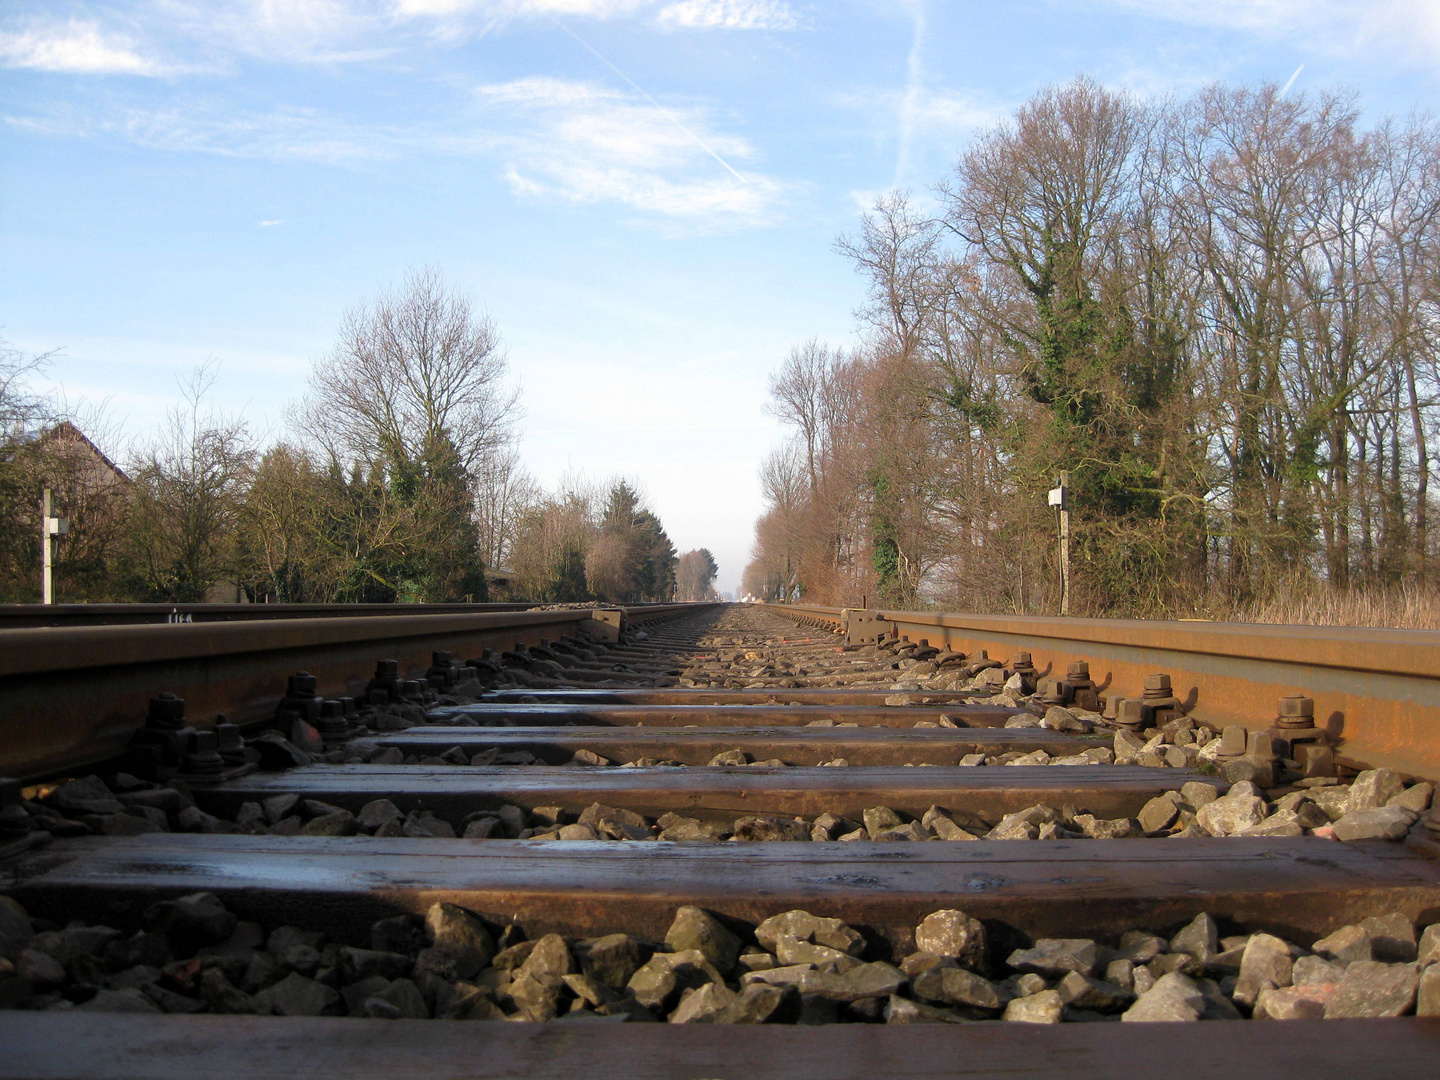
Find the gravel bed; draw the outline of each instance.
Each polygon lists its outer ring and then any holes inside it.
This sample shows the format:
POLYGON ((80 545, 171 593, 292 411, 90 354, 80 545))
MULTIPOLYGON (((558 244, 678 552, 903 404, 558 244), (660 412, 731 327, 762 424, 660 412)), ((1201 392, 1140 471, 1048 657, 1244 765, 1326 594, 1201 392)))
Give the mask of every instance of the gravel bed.
POLYGON ((556 1022, 791 1023, 1130 1022, 1440 1016, 1440 922, 1420 929, 1398 911, 1374 916, 1305 944, 1221 923, 1203 913, 1183 927, 1127 930, 1113 940, 1027 938, 1001 922, 981 922, 954 908, 933 912, 914 929, 914 951, 898 956, 882 941, 840 921, 794 909, 749 927, 690 906, 678 908, 663 942, 619 933, 577 940, 552 933, 531 941, 515 926, 497 926, 458 906, 437 902, 422 918, 402 914, 375 922, 364 942, 331 941, 322 931, 241 921, 213 894, 199 893, 150 905, 140 926, 54 925, 0 896, 0 1007, 13 1009, 556 1022))
POLYGON ((107 783, 96 775, 71 781, 23 803, 23 828, 62 837, 93 834, 114 836, 166 832, 336 836, 368 835, 431 838, 670 841, 941 841, 1226 836, 1319 836, 1337 840, 1403 839, 1428 808, 1434 788, 1428 783, 1409 784, 1391 769, 1361 772, 1353 782, 1292 790, 1271 800, 1251 781, 1238 781, 1221 797, 1213 784, 1194 780, 1149 801, 1134 818, 1102 819, 1071 805, 1056 808, 1041 803, 992 821, 933 806, 917 817, 885 806, 869 807, 858 821, 829 813, 807 818, 758 813, 721 821, 669 813, 655 817, 597 803, 576 815, 556 806, 526 810, 515 805, 475 811, 455 821, 423 808, 405 813, 384 797, 367 803, 358 813, 292 792, 242 804, 232 821, 199 810, 184 783, 148 784, 122 774, 107 783))

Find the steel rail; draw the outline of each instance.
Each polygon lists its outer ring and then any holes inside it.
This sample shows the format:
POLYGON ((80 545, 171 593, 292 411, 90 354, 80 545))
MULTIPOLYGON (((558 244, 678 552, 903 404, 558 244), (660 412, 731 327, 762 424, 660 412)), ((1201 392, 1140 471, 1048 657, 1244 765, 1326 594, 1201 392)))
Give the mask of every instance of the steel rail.
MULTIPOLYGON (((1169 673, 1176 696, 1203 719, 1261 730, 1274 725, 1279 697, 1298 694, 1314 699, 1316 723, 1337 739, 1339 760, 1375 767, 1386 766, 1414 776, 1440 776, 1440 631, 1201 622, 1058 618, 871 609, 864 613, 903 638, 970 654, 983 650, 1001 660, 1028 649, 1041 673, 1063 675, 1069 662, 1088 660, 1092 679, 1107 693, 1140 698, 1145 675, 1169 673)), ((851 609, 798 604, 767 605, 767 609, 805 623, 845 632, 851 609)))
MULTIPOLYGON (((152 624, 341 617, 489 613, 534 610, 535 603, 391 604, 288 603, 266 604, 203 603, 155 604, 22 604, 0 605, 0 629, 56 626, 152 624)), ((668 605, 641 604, 627 606, 627 610, 635 612, 668 605)))
POLYGON ((149 698, 165 690, 185 699, 191 724, 209 727, 219 713, 243 727, 270 719, 291 673, 302 669, 316 676, 323 696, 361 696, 379 658, 396 659, 405 678, 422 677, 435 650, 449 650, 462 659, 477 655, 485 648, 502 649, 587 632, 607 634, 617 631, 622 615, 634 624, 660 621, 702 609, 706 605, 680 604, 608 609, 574 608, 453 614, 401 614, 202 623, 0 629, 0 775, 29 779, 95 764, 122 752, 132 732, 144 722, 149 698))

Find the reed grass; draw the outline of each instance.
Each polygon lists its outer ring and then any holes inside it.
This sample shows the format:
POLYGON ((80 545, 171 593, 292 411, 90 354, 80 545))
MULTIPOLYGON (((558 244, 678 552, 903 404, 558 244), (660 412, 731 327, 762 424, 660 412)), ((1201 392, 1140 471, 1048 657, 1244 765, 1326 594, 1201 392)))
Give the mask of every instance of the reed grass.
POLYGON ((1265 598, 1213 616, 1226 621, 1273 624, 1421 629, 1440 629, 1440 590, 1409 583, 1386 589, 1371 588, 1342 590, 1327 585, 1308 582, 1277 589, 1265 598))

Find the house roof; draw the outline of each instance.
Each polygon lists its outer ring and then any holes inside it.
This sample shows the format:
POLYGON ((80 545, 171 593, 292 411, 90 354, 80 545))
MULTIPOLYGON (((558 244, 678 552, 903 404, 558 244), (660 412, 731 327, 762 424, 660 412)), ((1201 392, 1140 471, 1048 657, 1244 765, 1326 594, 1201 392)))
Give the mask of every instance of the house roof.
MULTIPOLYGON (((102 463, 121 479, 128 481, 130 479, 121 468, 92 442, 78 427, 68 420, 64 420, 48 427, 12 435, 7 442, 6 449, 40 445, 49 442, 66 442, 83 444, 102 463)), ((7 456, 13 458, 13 452, 7 456)))

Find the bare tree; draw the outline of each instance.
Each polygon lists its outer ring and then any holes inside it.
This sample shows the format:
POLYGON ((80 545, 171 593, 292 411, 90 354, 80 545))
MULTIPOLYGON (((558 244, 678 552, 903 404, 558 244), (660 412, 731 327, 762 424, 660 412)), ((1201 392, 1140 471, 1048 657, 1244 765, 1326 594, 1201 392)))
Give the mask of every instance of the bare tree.
POLYGON ((437 270, 413 273, 400 289, 345 313, 336 350, 313 367, 308 396, 295 418, 338 472, 364 475, 352 498, 335 504, 348 520, 337 523, 337 536, 370 536, 373 524, 383 524, 378 543, 362 545, 375 557, 356 560, 356 570, 381 590, 367 599, 410 598, 437 602, 482 597, 487 593, 474 499, 487 478, 494 480, 495 456, 510 450, 519 391, 507 382, 507 364, 495 328, 462 294, 446 286, 437 270), (344 514, 362 506, 366 514, 344 514))
POLYGON ((370 305, 349 309, 343 318, 337 349, 312 370, 309 397, 299 416, 302 424, 339 462, 382 463, 399 476, 425 475, 450 468, 475 476, 485 456, 505 447, 518 413, 518 389, 507 382, 508 366, 495 327, 488 318, 475 312, 468 298, 446 286, 437 270, 427 269, 410 276, 398 292, 384 293, 370 305))
POLYGON ((806 470, 812 492, 816 489, 817 479, 816 457, 824 434, 825 416, 825 389, 830 371, 840 358, 813 338, 802 344, 794 347, 780 369, 771 376, 769 384, 770 400, 765 407, 768 413, 797 429, 804 445, 806 470))
POLYGON ((714 581, 718 573, 718 567, 711 552, 702 547, 680 555, 676 569, 676 599, 680 601, 696 602, 715 599, 714 581))
POLYGON ((223 414, 207 404, 206 398, 218 372, 218 365, 209 360, 179 385, 184 402, 174 408, 159 436, 141 450, 133 470, 135 484, 130 541, 136 574, 141 588, 152 597, 178 601, 199 601, 214 582, 235 570, 234 534, 255 457, 251 437, 243 419, 223 414))
POLYGON ((542 495, 540 486, 521 464, 517 447, 510 445, 502 448, 487 456, 482 462, 477 472, 475 496, 475 519, 479 535, 481 557, 489 568, 499 568, 507 566, 523 515, 539 501, 542 495))
POLYGON ((0 440, 12 440, 27 433, 32 433, 35 426, 55 413, 54 405, 46 397, 33 389, 29 380, 44 370, 57 351, 28 356, 16 349, 6 340, 0 338, 0 440))
POLYGON ((538 602, 572 602, 588 600, 590 596, 587 584, 587 554, 595 529, 597 496, 591 485, 576 477, 562 478, 560 490, 539 500, 520 515, 511 553, 511 567, 515 576, 515 591, 519 595, 538 602))
POLYGON ((891 192, 877 199, 871 212, 862 216, 859 237, 841 237, 834 246, 837 252, 849 258, 869 278, 871 306, 859 314, 888 339, 888 348, 905 359, 914 356, 927 329, 931 309, 945 294, 937 271, 941 256, 942 223, 923 217, 912 205, 909 192, 891 192))

